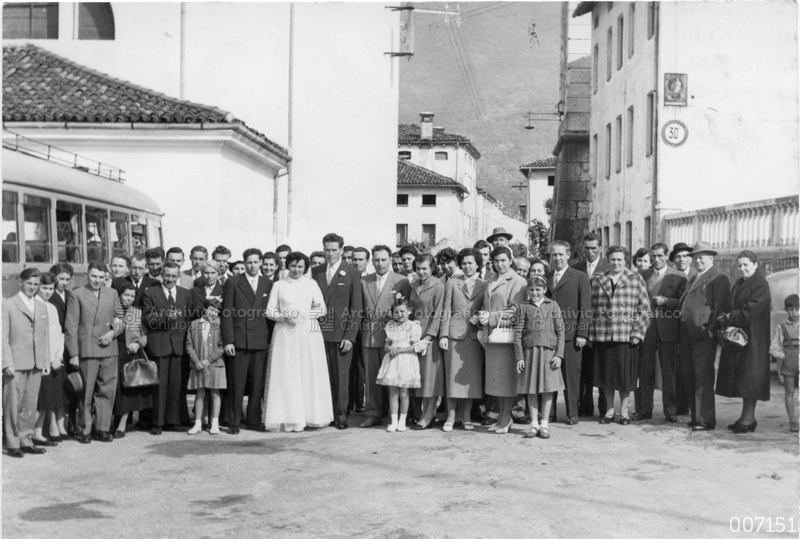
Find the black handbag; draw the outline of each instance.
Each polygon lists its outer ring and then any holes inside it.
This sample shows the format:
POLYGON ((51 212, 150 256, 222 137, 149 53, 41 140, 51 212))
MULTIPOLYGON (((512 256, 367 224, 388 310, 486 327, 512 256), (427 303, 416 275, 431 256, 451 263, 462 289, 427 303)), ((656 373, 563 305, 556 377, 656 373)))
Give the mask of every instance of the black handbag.
POLYGON ((143 348, 139 347, 138 356, 123 366, 123 386, 127 388, 146 387, 159 384, 158 375, 158 369, 156 363, 148 359, 143 348))
POLYGON ((729 326, 720 332, 721 339, 725 345, 726 344, 736 347, 741 348, 745 347, 748 343, 748 339, 747 335, 743 329, 733 326, 729 326))
POLYGON ((82 371, 78 369, 68 371, 65 377, 65 389, 70 393, 74 395, 79 396, 84 393, 85 385, 84 377, 82 371))

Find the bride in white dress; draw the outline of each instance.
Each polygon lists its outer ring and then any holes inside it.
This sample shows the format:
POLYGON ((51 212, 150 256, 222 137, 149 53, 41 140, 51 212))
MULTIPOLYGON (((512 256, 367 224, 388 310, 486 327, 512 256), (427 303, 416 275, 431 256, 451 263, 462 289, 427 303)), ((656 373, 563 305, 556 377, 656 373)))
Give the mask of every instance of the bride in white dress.
POLYGON ((321 291, 316 281, 303 277, 309 268, 309 260, 303 253, 293 252, 288 255, 286 261, 288 276, 274 284, 268 301, 267 316, 276 322, 273 334, 271 356, 272 360, 268 383, 265 424, 268 429, 301 432, 306 427, 326 427, 334 419, 328 370, 323 338, 316 319, 324 313, 326 309, 321 291))

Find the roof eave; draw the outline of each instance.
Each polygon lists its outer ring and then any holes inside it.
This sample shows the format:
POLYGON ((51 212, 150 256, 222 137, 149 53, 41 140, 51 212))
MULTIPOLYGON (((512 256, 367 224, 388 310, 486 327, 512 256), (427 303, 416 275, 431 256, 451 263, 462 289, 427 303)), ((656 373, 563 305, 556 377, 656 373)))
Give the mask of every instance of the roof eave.
POLYGON ((583 1, 578 4, 572 15, 573 18, 578 17, 591 12, 600 2, 595 2, 583 1))

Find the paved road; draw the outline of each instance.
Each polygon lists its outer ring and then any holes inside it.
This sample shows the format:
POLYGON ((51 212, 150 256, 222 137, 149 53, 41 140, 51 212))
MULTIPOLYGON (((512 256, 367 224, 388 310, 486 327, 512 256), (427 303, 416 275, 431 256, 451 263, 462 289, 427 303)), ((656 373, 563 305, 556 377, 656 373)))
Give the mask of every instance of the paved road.
POLYGON ((729 532, 731 517, 798 517, 797 436, 789 434, 781 387, 774 383, 770 402, 759 403, 757 432, 736 437, 723 428, 739 414, 740 401, 717 399, 720 430, 708 433, 689 433, 685 425, 670 425, 659 419, 629 426, 603 425, 587 420, 574 427, 552 424, 550 440, 523 440, 521 425, 506 435, 496 435, 481 428, 473 432, 431 430, 390 434, 376 428, 340 431, 330 428, 291 434, 266 434, 244 431, 239 436, 171 433, 156 437, 138 431, 110 444, 65 442, 42 456, 28 456, 19 460, 2 456, 4 537, 317 537, 410 539, 436 537, 718 537, 759 535, 729 532))

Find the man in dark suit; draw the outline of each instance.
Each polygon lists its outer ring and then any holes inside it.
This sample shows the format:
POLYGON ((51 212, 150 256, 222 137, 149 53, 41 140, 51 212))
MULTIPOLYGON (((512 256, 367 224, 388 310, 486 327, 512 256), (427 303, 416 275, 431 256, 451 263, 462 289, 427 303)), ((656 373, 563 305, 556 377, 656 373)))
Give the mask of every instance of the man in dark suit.
MULTIPOLYGON (((591 279, 595 273, 603 275, 609 268, 607 260, 601 257, 602 239, 597 233, 588 233, 583 238, 582 248, 584 259, 573 265, 573 269, 587 274, 591 284, 591 279)), ((593 416, 594 411, 593 390, 594 353, 591 345, 583 348, 582 359, 579 403, 580 409, 579 416, 593 416)), ((606 408, 606 402, 603 389, 599 387, 598 410, 601 416, 605 416, 606 408)))
MULTIPOLYGON (((579 396, 582 366, 582 351, 587 341, 589 325, 591 321, 591 289, 588 275, 569 267, 568 263, 571 249, 569 243, 556 239, 549 247, 552 272, 547 278, 548 284, 547 296, 556 302, 561 309, 565 328, 564 358, 561 364, 562 375, 565 383, 564 395, 568 425, 577 425, 579 412, 579 396)), ((557 393, 553 393, 553 409, 551 417, 555 416, 557 393)))
POLYGON ((147 269, 145 260, 145 256, 139 253, 136 253, 131 256, 130 263, 130 274, 123 279, 133 284, 136 294, 134 301, 132 305, 137 307, 141 307, 143 295, 146 289, 152 286, 156 286, 162 284, 158 281, 147 274, 147 269))
POLYGON ((238 434, 242 420, 242 410, 245 388, 250 379, 250 390, 245 421, 247 428, 260 429, 262 422, 262 403, 265 382, 267 353, 269 347, 271 326, 266 319, 266 310, 269 296, 273 283, 267 278, 260 275, 262 254, 259 249, 251 248, 244 251, 243 257, 246 268, 246 273, 228 278, 223 289, 223 309, 221 319, 222 340, 224 344, 227 382, 229 419, 228 426, 228 434, 238 434))
POLYGON ((343 262, 342 257, 343 238, 335 234, 328 234, 322 239, 325 259, 327 263, 318 266, 312 270, 312 277, 317 283, 322 291, 327 313, 319 322, 325 344, 334 413, 334 426, 338 429, 346 429, 349 397, 349 376, 354 344, 358 330, 358 316, 362 303, 362 296, 360 272, 353 266, 343 262))
POLYGON ((717 344, 716 332, 719 328, 718 315, 730 311, 730 283, 728 277, 714 266, 714 258, 717 254, 708 243, 700 241, 695 244, 692 253, 693 264, 698 273, 688 284, 679 302, 679 309, 681 314, 680 343, 681 368, 689 397, 692 420, 689 424, 693 431, 713 430, 716 424, 714 386, 715 378, 715 363, 717 344))
POLYGON ((363 313, 362 337, 366 387, 365 393, 367 418, 359 427, 366 428, 381 425, 381 419, 386 411, 383 387, 375 383, 384 353, 383 348, 386 340, 385 325, 391 318, 391 308, 398 293, 410 300, 412 296, 412 288, 407 278, 394 272, 389 271, 391 262, 391 250, 386 245, 379 245, 372 248, 373 265, 376 272, 361 280, 363 313))
POLYGON ((185 351, 184 345, 188 328, 191 300, 189 291, 176 285, 179 279, 180 269, 178 265, 168 261, 163 267, 161 273, 163 280, 161 286, 152 286, 145 291, 142 303, 142 319, 147 332, 147 348, 150 358, 157 363, 159 383, 156 387, 154 402, 154 423, 150 432, 154 435, 160 435, 165 425, 171 430, 181 430, 181 406, 185 406, 185 400, 182 401, 182 380, 183 358, 185 351))
POLYGON ((488 283, 494 280, 497 275, 492 269, 491 256, 492 247, 490 243, 485 240, 478 240, 472 247, 480 251, 482 258, 482 262, 481 267, 478 273, 480 279, 482 279, 488 283))
MULTIPOLYGON (((683 274, 687 281, 691 281, 698 272, 691 264, 692 260, 691 254, 692 248, 683 242, 678 242, 674 246, 669 256, 669 260, 673 263, 676 269, 683 274)), ((681 362, 678 358, 678 366, 675 379, 676 385, 676 411, 677 415, 687 415, 690 413, 689 406, 689 398, 683 378, 683 370, 680 368, 681 362)))
POLYGON ((639 370, 639 386, 635 391, 636 410, 632 417, 634 421, 652 419, 655 379, 656 353, 660 360, 662 379, 662 395, 663 411, 668 422, 674 423, 678 419, 676 409, 675 376, 678 369, 680 321, 680 311, 676 310, 680 298, 685 291, 687 280, 681 272, 667 265, 667 244, 657 243, 650 248, 651 267, 643 275, 648 291, 653 319, 647 328, 640 357, 639 370))
POLYGON ((161 282, 162 280, 161 272, 165 261, 165 253, 162 247, 159 246, 148 249, 145 252, 146 263, 148 272, 147 274, 150 278, 161 282))
POLYGON ((112 413, 118 379, 118 348, 113 340, 120 332, 120 326, 115 319, 122 318, 122 309, 117 293, 105 286, 105 268, 99 263, 89 262, 87 272, 88 286, 75 289, 68 298, 67 307, 65 344, 70 356, 70 365, 81 368, 85 381, 85 393, 79 404, 77 440, 82 443, 89 443, 93 429, 92 407, 95 411, 94 439, 105 442, 113 442, 113 435, 108 432, 111 427, 112 413))

